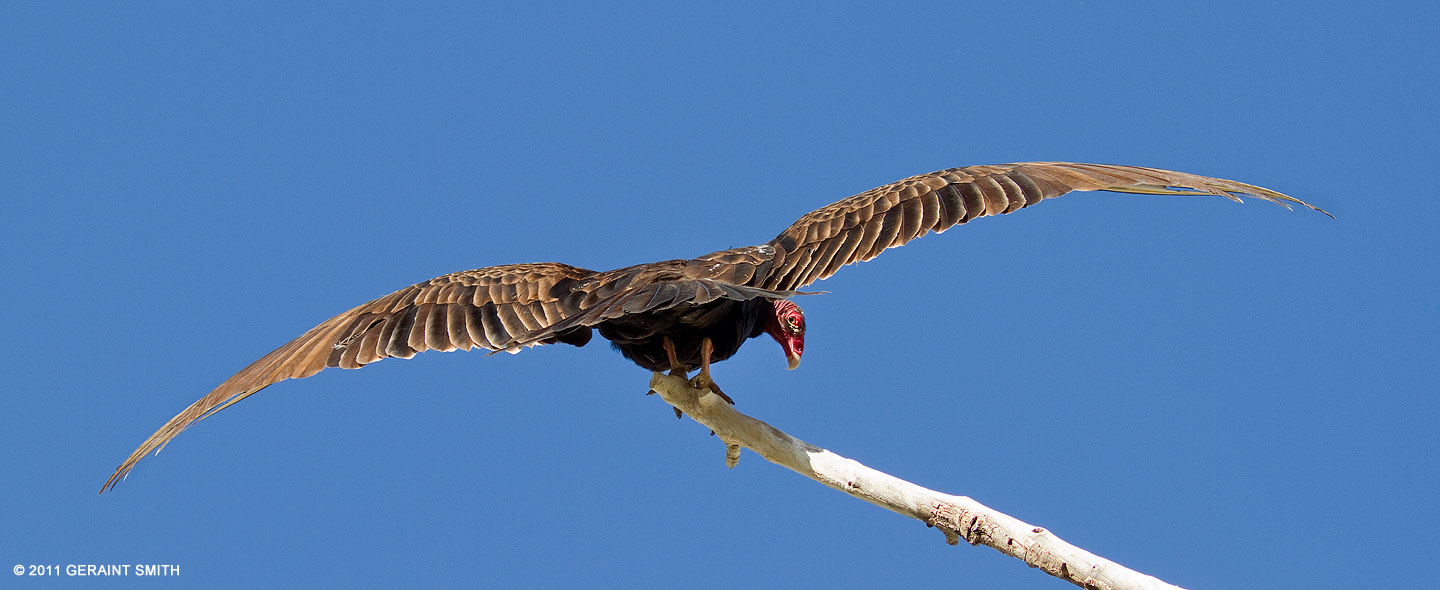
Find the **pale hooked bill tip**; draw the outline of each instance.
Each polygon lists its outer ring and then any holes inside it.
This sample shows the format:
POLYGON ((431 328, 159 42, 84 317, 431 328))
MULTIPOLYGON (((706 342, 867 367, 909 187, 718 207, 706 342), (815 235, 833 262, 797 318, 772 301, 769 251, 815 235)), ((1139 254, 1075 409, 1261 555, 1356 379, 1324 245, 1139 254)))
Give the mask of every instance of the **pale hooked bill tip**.
POLYGON ((799 367, 801 362, 801 357, 797 355, 787 355, 788 363, 787 370, 793 370, 799 367))

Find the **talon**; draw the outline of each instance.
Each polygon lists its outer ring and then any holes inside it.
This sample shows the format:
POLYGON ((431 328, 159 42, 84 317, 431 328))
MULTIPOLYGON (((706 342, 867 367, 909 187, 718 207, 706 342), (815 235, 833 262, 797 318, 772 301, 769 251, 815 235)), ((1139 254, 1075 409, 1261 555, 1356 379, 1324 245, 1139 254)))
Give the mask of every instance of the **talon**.
POLYGON ((702 359, 700 370, 694 378, 689 381, 692 388, 699 389, 707 389, 719 396, 731 405, 735 404, 734 400, 723 392, 710 376, 710 358, 714 350, 713 342, 708 338, 703 338, 701 347, 702 359))
POLYGON ((708 373, 703 371, 688 381, 691 387, 698 390, 707 390, 719 396, 731 405, 734 405, 734 400, 724 393, 714 381, 710 377, 708 373))
POLYGON ((683 417, 683 413, 679 408, 675 407, 672 406, 672 410, 673 410, 677 419, 681 419, 683 417))

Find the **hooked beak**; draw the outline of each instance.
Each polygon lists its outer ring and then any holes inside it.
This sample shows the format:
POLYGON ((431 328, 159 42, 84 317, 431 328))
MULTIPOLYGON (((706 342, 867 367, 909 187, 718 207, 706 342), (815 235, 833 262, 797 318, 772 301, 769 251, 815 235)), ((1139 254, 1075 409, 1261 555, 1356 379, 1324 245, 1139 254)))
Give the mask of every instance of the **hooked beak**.
POLYGON ((781 346, 786 356, 788 364, 787 370, 793 370, 799 367, 804 349, 804 342, 803 335, 796 335, 781 340, 781 346))

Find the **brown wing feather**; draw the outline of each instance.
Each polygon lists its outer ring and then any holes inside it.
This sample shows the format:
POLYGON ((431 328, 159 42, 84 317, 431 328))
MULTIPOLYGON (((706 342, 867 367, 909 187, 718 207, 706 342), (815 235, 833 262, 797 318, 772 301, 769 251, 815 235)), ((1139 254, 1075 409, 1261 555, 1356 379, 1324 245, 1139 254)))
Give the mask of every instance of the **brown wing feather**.
MULTIPOLYGON (((335 316, 252 363, 166 423, 135 450, 102 487, 102 492, 116 485, 141 458, 162 448, 185 428, 277 382, 288 379, 308 377, 328 367, 357 368, 388 357, 409 358, 422 351, 481 348, 498 350, 518 336, 560 321, 582 310, 576 301, 583 292, 571 288, 596 272, 552 262, 498 266, 453 273, 405 288, 335 316)), ((526 345, 542 344, 544 340, 531 340, 526 345)))
POLYGON ((1243 196, 1274 202, 1287 207, 1294 204, 1329 214, 1298 199, 1254 185, 1178 172, 1143 167, 1053 162, 1036 162, 956 168, 916 176, 867 191, 806 214, 767 244, 776 249, 767 272, 752 284, 769 290, 795 290, 832 275, 845 265, 872 259, 886 249, 900 246, 931 231, 938 233, 978 217, 1007 213, 1068 192, 1101 190, 1150 194, 1212 194, 1240 201, 1243 196))

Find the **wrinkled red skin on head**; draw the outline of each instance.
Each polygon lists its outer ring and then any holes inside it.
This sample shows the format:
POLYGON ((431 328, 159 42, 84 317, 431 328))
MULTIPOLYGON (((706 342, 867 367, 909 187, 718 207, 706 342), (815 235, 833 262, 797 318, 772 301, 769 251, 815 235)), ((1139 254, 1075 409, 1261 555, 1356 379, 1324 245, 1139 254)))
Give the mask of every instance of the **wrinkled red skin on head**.
POLYGON ((805 335, 805 320, 804 315, 799 306, 788 300, 772 300, 772 313, 765 318, 765 331, 780 344, 787 358, 789 370, 797 368, 803 355, 805 335))

